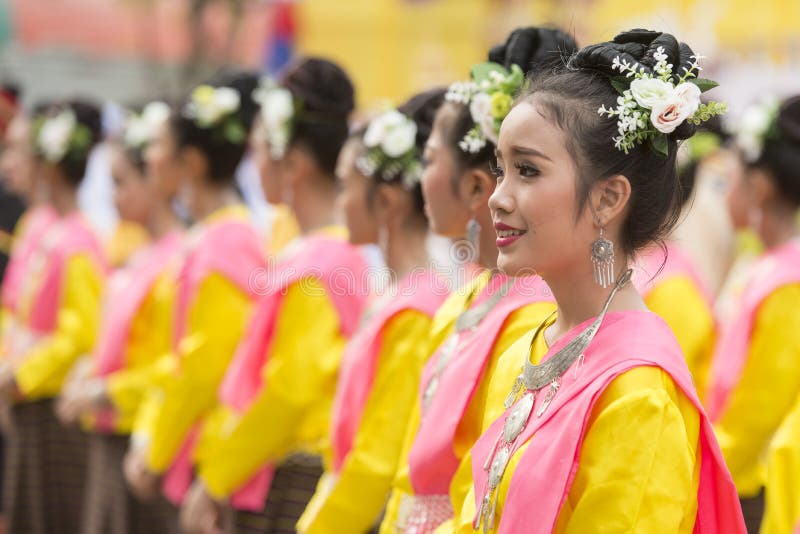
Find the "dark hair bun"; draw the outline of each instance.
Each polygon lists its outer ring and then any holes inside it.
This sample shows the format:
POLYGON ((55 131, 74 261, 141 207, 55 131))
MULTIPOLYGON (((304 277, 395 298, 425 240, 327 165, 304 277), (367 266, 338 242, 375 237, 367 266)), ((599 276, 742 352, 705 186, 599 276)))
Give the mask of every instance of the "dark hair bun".
POLYGON ((776 135, 768 137, 765 141, 762 153, 755 165, 768 169, 782 197, 796 207, 800 207, 800 94, 789 98, 783 102, 778 111, 776 122, 776 135))
POLYGON ((442 88, 436 88, 417 94, 401 105, 397 110, 413 120, 417 127, 416 145, 420 153, 423 151, 428 138, 432 130, 436 113, 443 102, 446 89, 442 88))
MULTIPOLYGON (((655 76, 654 68, 657 62, 654 56, 660 47, 662 48, 672 66, 672 81, 677 85, 679 77, 692 67, 694 53, 688 45, 679 41, 671 34, 642 29, 633 29, 619 34, 611 41, 588 46, 580 50, 571 59, 568 66, 572 69, 594 71, 611 78, 621 76, 620 72, 611 68, 616 57, 633 64, 637 64, 648 73, 655 76)), ((691 137, 695 131, 695 126, 686 121, 668 136, 675 140, 682 140, 691 137)))
POLYGON ((253 96, 254 91, 258 88, 260 80, 260 76, 256 71, 242 70, 227 70, 222 72, 212 79, 210 84, 215 87, 228 87, 238 91, 240 98, 240 106, 237 113, 245 129, 249 132, 258 110, 258 104, 254 101, 253 96))
MULTIPOLYGON (((780 107, 776 123, 780 138, 788 142, 800 145, 800 94, 786 100, 780 107)), ((800 151, 800 146, 796 147, 800 151)))
POLYGON ((89 147, 84 153, 69 156, 62 160, 59 165, 68 181, 75 186, 81 183, 85 175, 89 157, 93 148, 100 140, 102 136, 102 125, 101 110, 97 104, 89 100, 81 98, 73 98, 50 106, 46 113, 56 114, 62 110, 69 109, 74 113, 77 123, 83 126, 89 131, 90 137, 89 147))
POLYGON ((301 146, 311 154, 324 173, 333 176, 339 152, 348 136, 348 119, 355 106, 355 90, 349 77, 341 67, 326 59, 311 57, 300 60, 287 70, 282 79, 282 83, 300 103, 300 109, 294 119, 290 144, 301 146))
POLYGON ((508 37, 505 43, 493 47, 489 52, 488 57, 490 61, 500 64, 508 68, 513 64, 517 65, 529 76, 555 68, 577 51, 577 44, 573 37, 558 29, 550 28, 527 27, 514 30, 508 37))

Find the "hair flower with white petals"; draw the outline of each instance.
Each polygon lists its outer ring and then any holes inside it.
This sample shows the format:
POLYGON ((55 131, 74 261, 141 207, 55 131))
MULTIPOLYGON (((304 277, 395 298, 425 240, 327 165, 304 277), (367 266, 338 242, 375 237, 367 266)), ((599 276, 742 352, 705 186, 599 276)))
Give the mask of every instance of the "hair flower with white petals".
POLYGON ((253 98, 260 106, 260 115, 272 158, 278 161, 284 157, 290 141, 298 105, 292 93, 287 89, 278 85, 271 78, 263 78, 259 87, 253 92, 253 98))
POLYGON ((471 81, 453 83, 444 97, 447 101, 468 106, 474 126, 458 144, 462 151, 469 153, 477 153, 485 147, 487 141, 497 145, 500 126, 512 107, 514 98, 523 85, 525 79, 524 74, 519 66, 513 64, 509 70, 497 63, 487 62, 473 66, 471 70, 471 81))
POLYGON ((702 70, 699 64, 700 56, 692 56, 693 61, 689 68, 684 68, 684 74, 678 77, 677 85, 673 81, 673 71, 663 47, 658 47, 653 56, 657 63, 653 66, 654 76, 642 66, 617 57, 612 61, 612 68, 622 75, 611 79, 612 86, 620 93, 616 108, 599 107, 598 113, 610 117, 616 117, 619 135, 613 138, 615 147, 627 154, 636 145, 649 141, 657 152, 667 156, 667 136, 687 121, 698 125, 714 116, 724 114, 726 110, 726 104, 712 101, 702 104, 700 97, 701 93, 716 87, 717 83, 710 80, 698 78, 697 74, 702 70))
POLYGON ((391 109, 373 119, 369 124, 363 137, 363 141, 367 151, 365 155, 357 159, 356 164, 359 171, 366 176, 379 178, 391 182, 401 175, 404 186, 409 189, 413 188, 420 181, 422 173, 422 166, 419 159, 419 152, 416 145, 417 126, 414 121, 397 110, 391 109))
POLYGON ((245 142, 247 137, 247 132, 238 114, 241 104, 241 98, 238 90, 228 87, 215 87, 208 85, 200 85, 193 90, 188 101, 183 110, 183 116, 193 121, 197 127, 204 129, 212 129, 219 132, 224 140, 232 144, 241 144, 245 142))
POLYGON ((767 98, 746 108, 741 117, 733 126, 735 133, 735 142, 747 163, 755 163, 761 156, 767 138, 778 138, 777 121, 780 104, 776 98, 767 98))
POLYGON ((52 116, 38 118, 34 125, 35 151, 49 163, 58 164, 72 155, 85 155, 91 147, 91 133, 85 125, 79 123, 73 111, 67 108, 52 116))
POLYGON ((126 123, 124 134, 124 141, 126 146, 135 149, 141 149, 147 145, 154 139, 162 125, 166 123, 170 114, 170 108, 166 103, 157 101, 146 105, 140 114, 134 114, 130 115, 126 123))

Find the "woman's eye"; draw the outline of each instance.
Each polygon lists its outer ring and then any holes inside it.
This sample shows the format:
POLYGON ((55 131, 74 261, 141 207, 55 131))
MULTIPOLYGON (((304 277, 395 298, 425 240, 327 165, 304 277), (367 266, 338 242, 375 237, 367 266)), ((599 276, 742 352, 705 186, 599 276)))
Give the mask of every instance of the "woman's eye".
POLYGON ((504 175, 504 171, 503 170, 500 166, 499 164, 490 163, 489 167, 490 171, 491 174, 496 178, 500 178, 504 175))
POLYGON ((534 177, 539 175, 540 171, 535 166, 525 163, 516 163, 515 167, 518 171, 520 176, 525 177, 534 177))

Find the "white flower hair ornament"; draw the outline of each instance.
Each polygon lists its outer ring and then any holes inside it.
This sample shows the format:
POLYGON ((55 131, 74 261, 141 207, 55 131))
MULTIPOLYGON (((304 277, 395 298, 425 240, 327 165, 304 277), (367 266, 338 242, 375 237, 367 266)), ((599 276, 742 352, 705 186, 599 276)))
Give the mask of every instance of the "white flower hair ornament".
POLYGON ((700 94, 717 86, 717 82, 696 77, 701 70, 699 63, 701 56, 693 56, 691 66, 682 68, 685 72, 677 77, 677 84, 673 80, 673 65, 669 63, 663 47, 658 47, 653 56, 656 62, 652 73, 639 64, 615 57, 611 67, 622 75, 610 78, 612 86, 620 93, 616 108, 599 107, 598 114, 610 117, 616 117, 619 135, 613 138, 615 147, 627 154, 637 145, 649 141, 656 151, 666 157, 668 150, 668 135, 685 122, 698 125, 714 116, 724 114, 727 109, 726 104, 713 101, 701 103, 700 94))
POLYGON ((521 68, 515 64, 511 65, 510 70, 496 63, 486 62, 471 67, 471 80, 466 82, 457 82, 451 85, 445 96, 446 101, 462 104, 469 107, 471 117, 475 125, 458 144, 463 152, 475 154, 484 148, 487 142, 497 144, 500 126, 512 107, 514 98, 524 83, 525 77, 521 68))
POLYGON ((89 128, 78 122, 73 110, 66 108, 52 116, 40 117, 34 122, 34 145, 36 153, 49 163, 57 164, 70 157, 84 156, 89 152, 92 142, 89 128))
POLYGON ((299 105, 291 92, 287 89, 278 85, 271 79, 265 78, 253 94, 253 98, 260 106, 260 115, 262 119, 262 123, 269 145, 272 158, 278 160, 284 157, 290 141, 299 105))
POLYGON ((128 118, 125 127, 123 140, 126 146, 135 150, 140 150, 147 146, 156 136, 159 129, 169 120, 170 108, 165 102, 156 101, 150 103, 145 106, 140 114, 131 114, 128 118))
POLYGON ((779 135, 777 127, 777 121, 780 104, 779 100, 775 98, 769 98, 747 107, 741 117, 731 126, 735 133, 735 143, 748 163, 755 163, 761 156, 767 139, 777 139, 779 135))
POLYGON ((366 176, 373 178, 377 177, 386 181, 393 181, 401 175, 403 186, 410 190, 420 182, 423 170, 416 144, 417 126, 413 120, 396 110, 391 109, 373 119, 369 124, 363 137, 363 142, 367 149, 367 153, 356 160, 357 169, 366 176))
POLYGON ((247 131, 238 114, 241 106, 241 100, 239 92, 235 89, 228 87, 215 87, 208 85, 201 85, 193 90, 188 101, 181 112, 184 117, 193 121, 196 126, 202 129, 212 129, 218 132, 225 141, 234 144, 241 144, 245 142, 247 137, 247 131))

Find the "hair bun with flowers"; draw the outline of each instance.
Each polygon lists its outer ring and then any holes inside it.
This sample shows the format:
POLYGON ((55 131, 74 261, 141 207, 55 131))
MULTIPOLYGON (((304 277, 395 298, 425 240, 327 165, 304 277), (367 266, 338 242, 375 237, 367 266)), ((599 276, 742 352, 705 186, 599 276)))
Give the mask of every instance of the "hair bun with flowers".
POLYGON ((363 136, 363 141, 367 150, 366 154, 356 160, 357 169, 366 176, 380 179, 387 182, 393 182, 401 176, 403 185, 410 191, 420 182, 423 171, 418 148, 416 143, 418 131, 417 125, 414 120, 395 109, 391 109, 373 119, 369 124, 363 136))
POLYGON ((269 145, 271 156, 278 161, 284 157, 292 135, 293 127, 300 104, 290 90, 277 84, 272 78, 264 77, 258 87, 253 94, 253 99, 259 104, 262 123, 269 145))
POLYGON ((466 82, 457 82, 451 85, 445 96, 446 101, 464 105, 468 107, 475 126, 469 131, 459 143, 459 147, 466 153, 478 153, 489 142, 496 145, 502 120, 510 113, 514 98, 523 86, 525 79, 522 69, 515 63, 508 69, 498 63, 486 62, 471 67, 471 80, 466 82))
POLYGON ((205 84, 199 86, 194 89, 182 111, 182 115, 193 122, 198 128, 216 131, 226 142, 236 145, 245 144, 248 132, 239 114, 242 105, 240 92, 236 89, 224 86, 218 87, 205 84))
POLYGON ((166 103, 158 101, 148 103, 142 110, 141 113, 131 113, 127 118, 124 131, 123 138, 124 143, 127 148, 135 150, 143 150, 154 139, 162 125, 166 123, 170 115, 170 108, 166 103))
POLYGON ((569 64, 569 68, 596 70, 609 77, 611 84, 619 94, 615 107, 601 106, 597 111, 602 115, 616 118, 619 135, 613 138, 614 146, 627 154, 636 146, 649 142, 654 150, 664 155, 668 153, 668 136, 678 139, 688 139, 694 132, 694 127, 726 111, 726 104, 712 101, 701 103, 700 94, 719 85, 714 81, 697 77, 702 69, 699 62, 703 57, 694 54, 687 44, 678 42, 671 34, 638 29, 619 34, 613 41, 586 47, 573 57, 569 64))
POLYGON ((69 158, 85 158, 93 146, 93 134, 87 126, 79 122, 74 110, 67 106, 53 114, 41 116, 35 119, 33 127, 34 151, 50 164, 58 164, 69 158))

